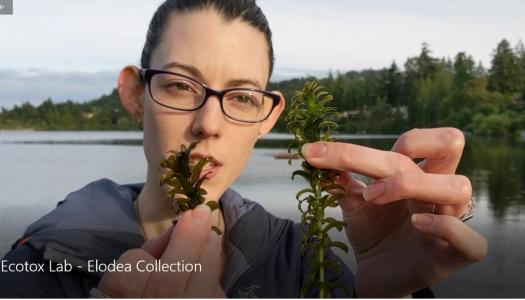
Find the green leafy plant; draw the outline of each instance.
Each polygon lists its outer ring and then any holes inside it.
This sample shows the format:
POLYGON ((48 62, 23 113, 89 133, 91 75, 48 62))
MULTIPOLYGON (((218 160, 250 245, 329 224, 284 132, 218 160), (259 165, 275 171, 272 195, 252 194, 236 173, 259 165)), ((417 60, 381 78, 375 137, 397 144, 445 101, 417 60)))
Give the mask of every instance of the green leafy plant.
MULTIPOLYGON (((205 202, 205 196, 208 192, 201 187, 203 183, 207 178, 208 173, 201 177, 200 175, 204 166, 210 162, 210 158, 202 158, 196 163, 192 165, 190 158, 191 151, 195 148, 199 141, 191 143, 188 147, 182 143, 180 151, 170 150, 170 155, 166 157, 160 162, 159 169, 163 168, 163 173, 160 179, 160 186, 167 186, 170 191, 167 193, 167 197, 171 202, 171 206, 173 210, 177 215, 187 210, 192 209, 205 202)), ((208 201, 206 203, 212 211, 219 208, 218 201, 208 201)), ((221 230, 216 226, 211 227, 218 235, 222 234, 221 230)))
MULTIPOLYGON (((348 294, 348 288, 336 280, 341 274, 341 267, 338 261, 330 260, 325 256, 325 249, 336 247, 348 253, 348 247, 340 241, 332 241, 327 232, 334 228, 341 231, 346 224, 342 221, 325 216, 325 208, 338 206, 338 200, 344 198, 343 187, 335 182, 338 174, 334 171, 315 168, 305 160, 301 163, 302 169, 292 172, 292 180, 296 176, 301 176, 309 183, 309 187, 299 191, 296 195, 299 210, 302 214, 301 223, 304 233, 302 241, 302 256, 310 249, 313 250, 314 255, 306 261, 308 268, 308 282, 300 293, 302 298, 310 288, 318 288, 320 298, 330 297, 333 288, 341 288, 348 294), (336 276, 335 280, 328 281, 325 272, 329 268, 336 276)), ((333 141, 330 134, 338 125, 330 119, 337 115, 336 109, 325 105, 334 98, 317 82, 313 81, 307 81, 302 91, 297 91, 291 102, 291 108, 286 118, 287 127, 294 135, 294 139, 287 148, 290 154, 293 147, 297 147, 297 152, 290 156, 289 163, 291 165, 291 158, 297 156, 304 158, 300 148, 305 144, 321 141, 333 141)))

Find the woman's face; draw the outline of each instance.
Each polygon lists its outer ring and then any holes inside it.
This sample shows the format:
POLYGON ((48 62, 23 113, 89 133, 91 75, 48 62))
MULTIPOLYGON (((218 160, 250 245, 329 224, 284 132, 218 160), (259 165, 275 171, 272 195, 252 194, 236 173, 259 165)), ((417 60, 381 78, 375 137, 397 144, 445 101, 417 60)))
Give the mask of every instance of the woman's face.
MULTIPOLYGON (((193 78, 214 89, 223 89, 235 87, 245 87, 265 90, 269 71, 268 47, 264 34, 245 22, 235 20, 227 23, 212 9, 187 13, 173 13, 164 29, 162 39, 153 52, 151 60, 151 68, 173 71, 193 78)), ((239 176, 247 161, 257 139, 271 130, 284 106, 284 100, 281 95, 281 102, 274 110, 271 116, 262 123, 249 124, 236 122, 223 115, 218 98, 214 96, 209 97, 205 105, 196 111, 182 112, 169 109, 154 103, 146 89, 141 96, 144 118, 144 148, 149 167, 148 174, 156 174, 155 178, 147 179, 158 181, 157 167, 164 154, 173 149, 179 150, 182 143, 187 145, 192 141, 201 140, 193 152, 196 158, 210 156, 214 159, 215 165, 208 165, 213 171, 203 186, 208 191, 207 200, 218 200, 223 193, 239 176)))

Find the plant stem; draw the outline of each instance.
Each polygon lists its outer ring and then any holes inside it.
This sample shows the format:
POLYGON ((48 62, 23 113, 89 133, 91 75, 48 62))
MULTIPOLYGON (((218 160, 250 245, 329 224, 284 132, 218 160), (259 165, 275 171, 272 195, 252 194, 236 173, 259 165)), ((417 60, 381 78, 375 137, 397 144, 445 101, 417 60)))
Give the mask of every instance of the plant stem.
POLYGON ((324 217, 324 205, 321 203, 320 178, 319 174, 316 179, 315 188, 315 197, 319 204, 316 218, 317 218, 318 227, 319 233, 320 244, 317 248, 317 256, 319 264, 319 281, 320 285, 319 294, 319 298, 325 298, 325 293, 326 293, 324 284, 325 282, 325 272, 323 262, 324 264, 324 249, 323 245, 324 243, 323 226, 322 228, 324 217))

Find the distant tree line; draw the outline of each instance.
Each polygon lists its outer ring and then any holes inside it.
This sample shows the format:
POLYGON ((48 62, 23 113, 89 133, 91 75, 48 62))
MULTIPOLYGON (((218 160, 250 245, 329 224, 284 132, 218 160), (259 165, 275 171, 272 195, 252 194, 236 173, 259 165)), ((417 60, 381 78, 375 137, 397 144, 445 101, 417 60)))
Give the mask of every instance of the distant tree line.
MULTIPOLYGON (((521 40, 513 49, 507 40, 502 40, 493 52, 490 69, 486 70, 480 62, 476 63, 471 55, 463 52, 458 53, 453 59, 433 57, 429 45, 423 44, 420 55, 408 58, 405 62, 402 71, 395 61, 387 68, 379 70, 367 70, 333 74, 319 81, 335 96, 332 104, 342 113, 339 122, 341 131, 347 133, 400 133, 411 128, 446 126, 453 126, 477 135, 512 135, 521 130, 525 130, 525 49, 521 40)), ((296 90, 301 88, 305 79, 294 79, 271 84, 270 88, 284 91, 286 98, 290 99, 296 90)), ((282 131, 286 129, 283 118, 278 123, 277 129, 282 131)))
POLYGON ((20 106, 14 106, 10 111, 3 108, 0 114, 0 129, 23 129, 46 130, 138 130, 135 122, 123 107, 120 104, 116 88, 111 94, 102 96, 101 98, 84 103, 75 103, 70 101, 55 103, 50 99, 45 100, 42 104, 36 107, 27 102, 24 103, 20 106))
MULTIPOLYGON (((476 63, 472 56, 464 52, 458 53, 453 59, 433 57, 428 45, 424 43, 418 56, 409 57, 401 69, 394 60, 390 67, 378 70, 367 70, 330 74, 325 78, 318 79, 334 96, 333 104, 340 113, 338 122, 340 133, 400 133, 411 128, 446 126, 453 126, 477 135, 493 135, 502 136, 513 135, 525 129, 525 47, 520 40, 513 48, 505 38, 497 46, 492 55, 491 65, 487 70, 480 62, 476 63)), ((69 130, 137 130, 134 119, 119 105, 117 90, 115 90, 110 94, 85 103, 74 103, 70 101, 54 104, 50 98, 36 108, 27 102, 8 110, 3 107, 0 116, 0 129, 69 130)), ((268 89, 283 91, 287 100, 292 98, 296 90, 301 89, 306 80, 317 79, 310 76, 270 83, 268 89)), ((274 130, 278 132, 286 131, 284 118, 280 118, 274 130)))

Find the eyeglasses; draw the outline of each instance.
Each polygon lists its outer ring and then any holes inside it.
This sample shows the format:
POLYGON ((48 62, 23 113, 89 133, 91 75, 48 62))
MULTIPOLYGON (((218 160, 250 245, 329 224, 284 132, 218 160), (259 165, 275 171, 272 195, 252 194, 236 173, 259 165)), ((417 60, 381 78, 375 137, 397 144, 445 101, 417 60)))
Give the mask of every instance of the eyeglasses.
POLYGON ((164 70, 146 69, 140 69, 140 77, 147 82, 150 96, 159 105, 172 109, 182 111, 194 111, 200 109, 206 102, 210 96, 217 96, 220 103, 222 112, 228 117, 236 121, 248 123, 256 123, 261 122, 268 118, 271 113, 280 100, 280 96, 269 92, 251 88, 235 88, 220 90, 215 90, 208 87, 204 84, 190 77, 180 74, 164 70))

